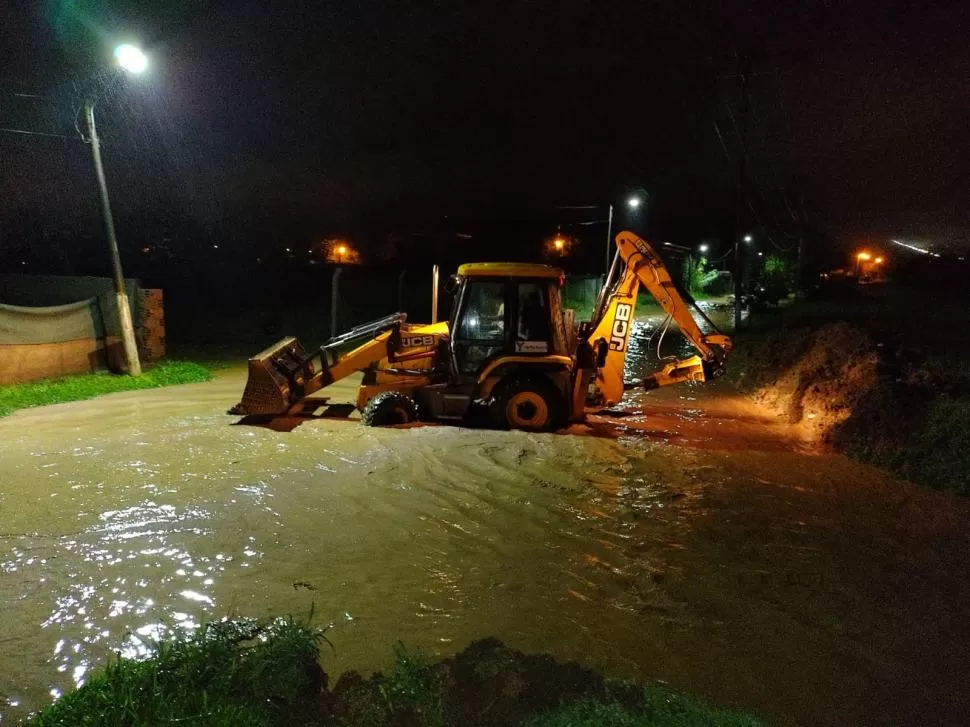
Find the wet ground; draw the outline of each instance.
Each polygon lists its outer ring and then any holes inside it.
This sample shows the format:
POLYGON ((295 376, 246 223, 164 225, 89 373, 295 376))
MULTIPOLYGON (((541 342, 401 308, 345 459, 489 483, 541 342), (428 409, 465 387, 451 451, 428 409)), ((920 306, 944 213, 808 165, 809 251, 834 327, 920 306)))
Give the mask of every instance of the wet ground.
MULTIPOLYGON (((793 431, 719 385, 636 394, 620 418, 598 418, 565 434, 539 435, 437 426, 369 430, 353 420, 315 419, 273 429, 239 425, 223 412, 241 396, 243 370, 225 371, 212 383, 125 394, 22 412, 0 421, 0 624, 0 691, 7 722, 72 687, 111 653, 138 654, 151 636, 225 615, 313 614, 336 648, 323 654, 327 671, 385 668, 396 640, 434 655, 451 654, 479 637, 496 636, 515 648, 578 660, 613 676, 657 680, 728 706, 752 710, 779 724, 961 724, 969 712, 970 502, 893 482, 879 471, 814 450, 793 431)), ((343 384, 334 394, 349 400, 353 387, 343 384)))

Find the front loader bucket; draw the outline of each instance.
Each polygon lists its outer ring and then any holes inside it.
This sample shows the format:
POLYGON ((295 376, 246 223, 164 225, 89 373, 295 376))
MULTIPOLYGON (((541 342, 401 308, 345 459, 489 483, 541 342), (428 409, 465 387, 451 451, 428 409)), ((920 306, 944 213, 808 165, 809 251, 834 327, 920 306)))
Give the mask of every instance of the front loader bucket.
POLYGON ((295 337, 287 337, 249 359, 247 381, 241 402, 229 410, 230 414, 246 416, 259 416, 278 415, 286 412, 304 396, 304 383, 313 376, 314 370, 303 347, 295 337))

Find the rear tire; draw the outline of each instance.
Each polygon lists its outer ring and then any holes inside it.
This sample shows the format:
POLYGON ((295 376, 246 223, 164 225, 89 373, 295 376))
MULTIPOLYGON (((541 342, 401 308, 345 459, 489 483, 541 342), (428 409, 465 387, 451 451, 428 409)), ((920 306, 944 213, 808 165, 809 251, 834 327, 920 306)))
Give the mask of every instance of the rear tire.
POLYGON ((513 378, 499 384, 490 405, 491 416, 495 424, 500 427, 535 432, 554 431, 562 426, 564 418, 565 404, 560 393, 551 382, 537 378, 513 378))
POLYGON ((386 391, 373 396, 362 411, 362 423, 368 426, 390 426, 411 423, 418 419, 417 407, 411 396, 399 391, 386 391))

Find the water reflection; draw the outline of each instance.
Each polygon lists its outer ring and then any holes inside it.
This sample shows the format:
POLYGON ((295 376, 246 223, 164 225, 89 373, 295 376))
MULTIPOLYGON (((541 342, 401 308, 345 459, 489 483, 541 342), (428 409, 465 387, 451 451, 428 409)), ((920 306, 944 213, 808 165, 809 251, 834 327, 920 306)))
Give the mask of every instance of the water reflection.
MULTIPOLYGON (((166 504, 144 501, 128 507, 101 512, 94 523, 78 535, 61 538, 55 558, 72 564, 66 572, 67 582, 58 586, 50 613, 40 624, 41 628, 58 630, 65 635, 58 639, 51 654, 57 673, 70 674, 73 685, 82 685, 94 659, 98 660, 109 648, 131 658, 146 657, 152 642, 175 630, 191 633, 202 621, 212 618, 216 602, 211 592, 218 578, 236 558, 224 551, 205 556, 213 513, 205 507, 166 504), (186 548, 186 543, 198 543, 198 550, 186 548)), ((47 558, 25 557, 24 551, 15 551, 15 560, 4 562, 4 570, 15 571, 21 566, 47 566, 47 558)), ((239 551, 245 565, 260 555, 253 536, 248 536, 239 551)), ((257 503, 265 496, 265 488, 239 488, 257 503)))

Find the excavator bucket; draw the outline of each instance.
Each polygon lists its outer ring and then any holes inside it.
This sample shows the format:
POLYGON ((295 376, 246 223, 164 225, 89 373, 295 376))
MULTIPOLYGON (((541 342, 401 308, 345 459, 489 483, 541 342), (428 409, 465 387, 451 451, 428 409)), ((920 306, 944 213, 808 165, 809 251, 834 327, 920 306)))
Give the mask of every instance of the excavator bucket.
POLYGON ((246 416, 264 416, 284 414, 304 396, 304 384, 314 375, 314 368, 306 351, 295 337, 286 337, 248 360, 248 377, 241 402, 229 410, 230 414, 246 416))

